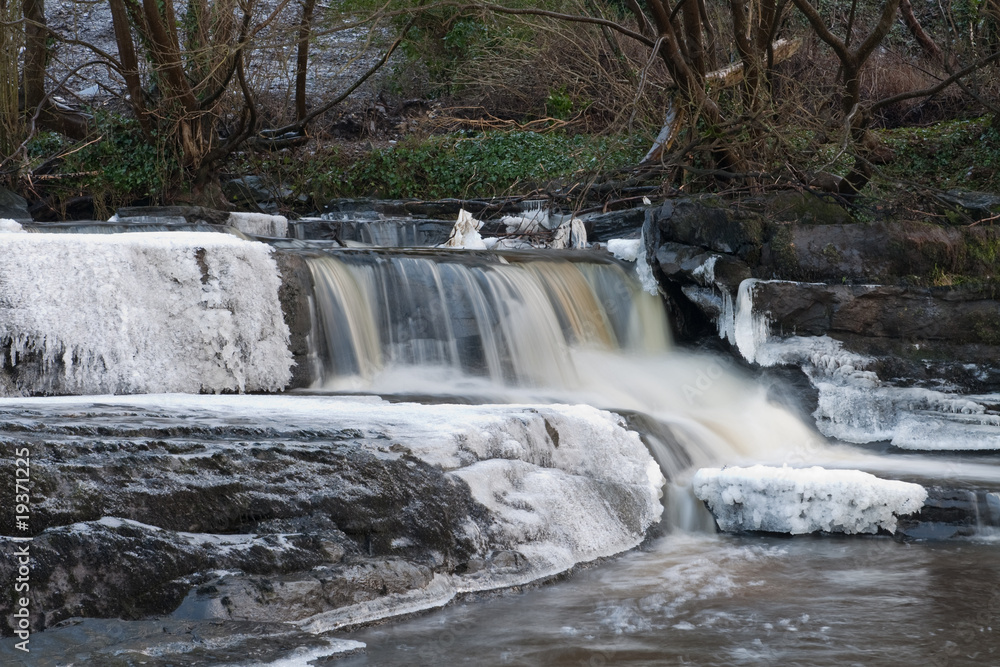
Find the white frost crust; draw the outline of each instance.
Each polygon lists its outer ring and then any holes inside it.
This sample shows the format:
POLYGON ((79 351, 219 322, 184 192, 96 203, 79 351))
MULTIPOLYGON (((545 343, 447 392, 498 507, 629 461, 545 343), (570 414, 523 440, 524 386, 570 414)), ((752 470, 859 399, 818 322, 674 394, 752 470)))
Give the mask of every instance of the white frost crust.
POLYGON ((747 468, 702 468, 692 478, 695 495, 707 504, 723 531, 760 531, 801 534, 819 531, 834 533, 876 533, 880 529, 895 533, 898 517, 918 511, 926 500, 927 491, 918 484, 882 479, 858 470, 829 470, 818 467, 803 469, 757 465, 747 468))
POLYGON ((709 259, 692 271, 692 277, 699 281, 699 284, 704 287, 710 287, 715 285, 715 266, 718 259, 718 255, 712 255, 709 259))
POLYGON ((0 233, 19 233, 24 231, 22 225, 16 221, 11 219, 6 219, 0 218, 0 233))
POLYGON ((818 407, 814 414, 818 429, 826 436, 854 443, 889 441, 895 446, 905 449, 924 450, 1000 450, 1000 416, 986 413, 985 406, 966 397, 920 388, 903 388, 865 384, 855 381, 823 381, 816 383, 819 393, 818 407))
POLYGON ((289 333, 278 301, 279 275, 269 247, 227 235, 176 232, 106 235, 3 234, 0 240, 0 340, 10 344, 10 363, 15 365, 27 355, 38 355, 44 365, 46 390, 64 393, 116 393, 280 390, 289 380, 292 358, 288 347, 289 333))
POLYGON ((296 623, 304 631, 319 634, 375 621, 389 617, 420 612, 444 606, 454 598, 458 592, 453 581, 456 577, 436 573, 426 587, 401 593, 394 593, 372 600, 343 607, 315 615, 296 623))
POLYGON ((257 236, 278 237, 285 238, 288 234, 288 221, 284 216, 247 212, 231 212, 226 223, 244 233, 257 236))
POLYGON ((607 250, 617 258, 624 261, 635 262, 640 251, 642 242, 641 239, 610 239, 607 243, 607 250))

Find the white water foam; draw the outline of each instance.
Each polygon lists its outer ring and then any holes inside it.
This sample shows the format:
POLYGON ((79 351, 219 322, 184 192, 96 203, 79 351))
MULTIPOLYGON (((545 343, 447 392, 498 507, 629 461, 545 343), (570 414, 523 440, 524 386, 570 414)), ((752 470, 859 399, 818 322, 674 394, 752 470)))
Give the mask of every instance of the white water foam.
POLYGON ((8 347, 8 363, 14 366, 28 358, 39 357, 45 376, 33 379, 37 386, 17 386, 13 391, 71 393, 199 392, 279 390, 289 381, 292 359, 288 347, 289 334, 278 300, 279 276, 269 247, 227 235, 173 232, 108 235, 3 234, 0 240, 0 341, 8 347))
POLYGON ((921 508, 927 496, 926 490, 918 484, 882 479, 858 470, 829 470, 818 467, 802 469, 758 465, 747 468, 707 468, 699 470, 693 478, 694 493, 707 503, 723 531, 760 531, 802 534, 820 531, 835 533, 876 533, 881 529, 894 533, 898 517, 915 512, 921 508))

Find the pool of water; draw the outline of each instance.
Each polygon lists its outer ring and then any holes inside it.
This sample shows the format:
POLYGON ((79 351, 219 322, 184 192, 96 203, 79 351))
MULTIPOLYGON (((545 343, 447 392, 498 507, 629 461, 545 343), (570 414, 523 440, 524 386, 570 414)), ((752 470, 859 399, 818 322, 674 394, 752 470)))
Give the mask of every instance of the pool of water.
POLYGON ((577 572, 556 583, 488 600, 466 600, 426 615, 359 630, 344 636, 367 644, 367 651, 339 662, 346 667, 377 665, 749 665, 993 665, 1000 661, 1000 544, 984 537, 975 541, 902 542, 886 537, 778 537, 672 534, 612 561, 577 572))

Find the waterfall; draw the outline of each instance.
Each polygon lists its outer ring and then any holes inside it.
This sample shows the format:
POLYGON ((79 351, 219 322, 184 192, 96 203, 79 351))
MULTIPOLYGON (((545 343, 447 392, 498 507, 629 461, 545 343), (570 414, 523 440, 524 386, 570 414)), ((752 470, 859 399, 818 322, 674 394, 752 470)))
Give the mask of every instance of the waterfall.
MULTIPOLYGON (((794 416, 769 401, 765 390, 738 375, 727 359, 672 349, 661 300, 644 292, 635 277, 617 262, 599 254, 534 251, 530 253, 451 252, 392 249, 372 251, 344 250, 306 257, 315 285, 313 338, 322 378, 314 389, 426 396, 441 400, 519 403, 585 403, 620 413, 638 431, 667 478, 681 482, 696 467, 745 458, 786 460, 816 447, 816 437, 794 416)), ((682 492, 671 496, 690 504, 682 492)))
POLYGON ((580 381, 570 355, 572 349, 592 349, 625 352, 664 352, 669 347, 665 316, 655 299, 642 293, 620 265, 612 261, 571 261, 552 254, 474 254, 414 252, 344 252, 307 258, 316 292, 314 320, 324 383, 332 386, 351 378, 369 380, 379 371, 396 367, 422 367, 445 369, 462 376, 482 377, 501 385, 575 387, 580 381))

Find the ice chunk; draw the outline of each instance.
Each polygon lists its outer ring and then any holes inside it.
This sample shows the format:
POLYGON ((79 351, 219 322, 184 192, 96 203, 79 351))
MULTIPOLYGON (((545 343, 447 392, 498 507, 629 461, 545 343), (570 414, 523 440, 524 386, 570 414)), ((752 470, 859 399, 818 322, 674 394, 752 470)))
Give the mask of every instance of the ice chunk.
POLYGON ((640 235, 639 244, 636 261, 636 274, 644 290, 648 293, 654 296, 659 296, 659 286, 657 281, 647 260, 647 255, 645 251, 646 246, 644 238, 644 235, 640 235))
POLYGON ((574 248, 578 249, 587 247, 587 236, 585 227, 582 221, 576 218, 571 219, 567 218, 560 223, 554 232, 552 240, 548 246, 554 249, 574 248))
POLYGON ((632 262, 636 261, 641 248, 642 239, 610 239, 607 243, 607 247, 608 251, 621 260, 632 262))
POLYGON ((227 224, 246 234, 258 236, 287 237, 288 221, 284 216, 245 212, 232 212, 227 220, 227 224))
POLYGON ((473 218, 472 214, 462 208, 459 213, 458 219, 448 240, 443 246, 453 248, 482 249, 486 249, 486 245, 478 231, 482 226, 482 222, 473 218))
POLYGON ((588 247, 586 226, 581 219, 573 218, 570 223, 570 247, 579 249, 588 247))
POLYGON ((23 232, 23 228, 21 224, 11 219, 0 219, 0 233, 14 233, 23 232))
POLYGON ((77 393, 199 392, 279 390, 289 381, 292 357, 288 347, 289 334, 278 300, 279 276, 268 246, 227 235, 175 232, 114 235, 0 234, 0 340, 8 347, 8 365, 23 364, 14 392, 77 393))
POLYGON ((858 470, 829 470, 818 467, 802 469, 756 465, 748 468, 705 468, 698 471, 693 478, 693 486, 696 496, 706 502, 723 531, 758 531, 803 534, 817 531, 847 533, 876 533, 880 529, 895 533, 898 517, 918 511, 927 497, 927 491, 918 484, 882 479, 858 470))

